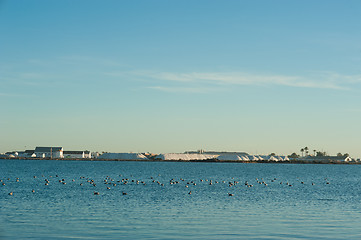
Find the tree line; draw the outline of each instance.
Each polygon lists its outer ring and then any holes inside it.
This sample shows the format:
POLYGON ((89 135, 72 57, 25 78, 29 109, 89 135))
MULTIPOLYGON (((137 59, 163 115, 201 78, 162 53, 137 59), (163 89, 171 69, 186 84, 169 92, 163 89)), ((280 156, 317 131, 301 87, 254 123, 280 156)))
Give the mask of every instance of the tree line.
MULTIPOLYGON (((328 154, 327 153, 323 151, 319 151, 315 149, 314 148, 312 157, 313 156, 319 157, 328 156, 328 154)), ((310 156, 309 152, 309 148, 307 146, 305 147, 300 149, 301 155, 302 157, 306 156, 304 157, 310 156)), ((337 152, 337 157, 345 157, 345 158, 349 156, 349 154, 347 153, 343 154, 339 152, 338 154, 337 152)), ((291 158, 297 158, 301 156, 296 153, 293 153, 287 157, 291 158)))

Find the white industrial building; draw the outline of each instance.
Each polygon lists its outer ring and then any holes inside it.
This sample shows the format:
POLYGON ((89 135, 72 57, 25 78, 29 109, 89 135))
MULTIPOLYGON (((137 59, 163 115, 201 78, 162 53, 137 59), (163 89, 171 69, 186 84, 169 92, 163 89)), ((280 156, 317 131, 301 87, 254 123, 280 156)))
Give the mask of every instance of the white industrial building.
POLYGON ((63 158, 63 147, 36 147, 34 153, 38 158, 63 158))

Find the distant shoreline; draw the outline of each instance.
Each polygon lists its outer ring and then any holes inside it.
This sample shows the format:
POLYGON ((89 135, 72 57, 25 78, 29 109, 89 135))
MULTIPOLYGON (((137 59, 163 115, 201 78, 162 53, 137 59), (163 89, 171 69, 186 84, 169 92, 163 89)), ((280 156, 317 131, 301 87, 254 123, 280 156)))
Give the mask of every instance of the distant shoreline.
POLYGON ((252 163, 273 164, 271 163, 278 164, 328 164, 351 165, 360 165, 361 162, 351 162, 329 161, 309 161, 311 160, 305 161, 300 160, 278 161, 274 161, 260 160, 256 161, 252 160, 246 161, 240 160, 234 161, 236 160, 220 160, 216 159, 198 160, 172 160, 150 159, 109 159, 87 158, 0 158, 0 160, 27 160, 50 161, 97 161, 101 162, 108 161, 112 161, 121 162, 119 161, 128 162, 132 161, 135 162, 195 162, 218 163, 252 163))

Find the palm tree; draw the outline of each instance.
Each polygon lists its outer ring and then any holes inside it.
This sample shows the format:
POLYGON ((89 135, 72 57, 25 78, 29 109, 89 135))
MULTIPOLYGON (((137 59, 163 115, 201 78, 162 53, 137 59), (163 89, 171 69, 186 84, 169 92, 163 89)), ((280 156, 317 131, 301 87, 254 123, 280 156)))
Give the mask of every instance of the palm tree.
POLYGON ((299 151, 301 151, 302 158, 303 156, 303 152, 306 150, 303 148, 299 151))
POLYGON ((307 157, 308 154, 308 149, 309 151, 308 147, 305 147, 304 149, 307 157))
POLYGON ((314 154, 315 157, 316 155, 316 150, 313 150, 314 154))

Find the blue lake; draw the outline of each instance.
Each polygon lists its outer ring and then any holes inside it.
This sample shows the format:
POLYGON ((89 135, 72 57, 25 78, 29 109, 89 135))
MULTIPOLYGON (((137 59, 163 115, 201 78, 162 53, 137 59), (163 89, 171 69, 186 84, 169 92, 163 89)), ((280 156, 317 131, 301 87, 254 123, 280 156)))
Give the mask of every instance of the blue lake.
POLYGON ((0 239, 241 239, 361 239, 361 165, 287 164, 166 162, 59 161, 41 160, 0 160, 0 239))

